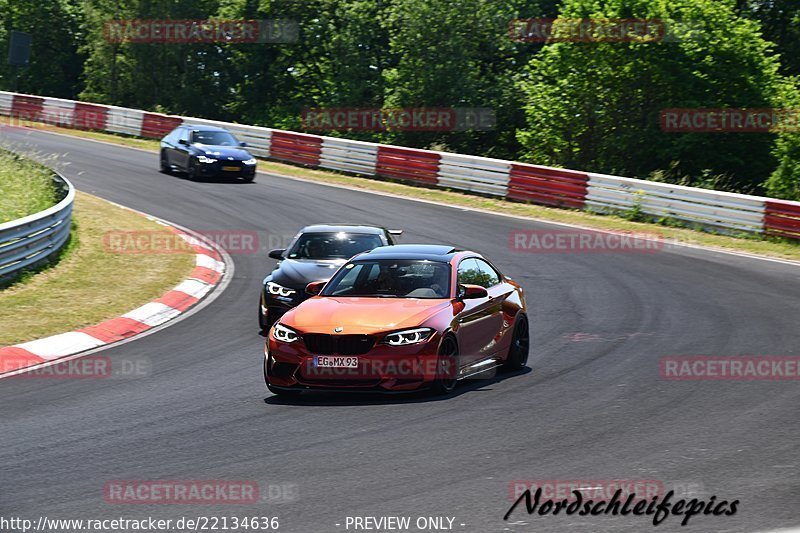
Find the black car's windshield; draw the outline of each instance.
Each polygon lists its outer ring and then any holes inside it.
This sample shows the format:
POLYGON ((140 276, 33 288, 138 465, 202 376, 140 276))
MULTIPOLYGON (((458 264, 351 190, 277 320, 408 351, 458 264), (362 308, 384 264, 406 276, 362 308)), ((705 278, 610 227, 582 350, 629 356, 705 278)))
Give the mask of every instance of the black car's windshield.
POLYGON ((450 264, 424 260, 372 260, 370 261, 358 261, 345 265, 330 281, 323 292, 322 296, 421 298, 432 299, 449 297, 450 277, 450 264))
POLYGON ((379 235, 375 234, 365 234, 342 232, 322 232, 320 233, 307 233, 300 236, 288 252, 287 257, 293 259, 323 260, 328 259, 348 259, 359 253, 384 245, 379 235))
POLYGON ((223 131, 204 131, 194 131, 192 138, 192 142, 202 144, 220 146, 239 146, 239 142, 230 133, 223 131))

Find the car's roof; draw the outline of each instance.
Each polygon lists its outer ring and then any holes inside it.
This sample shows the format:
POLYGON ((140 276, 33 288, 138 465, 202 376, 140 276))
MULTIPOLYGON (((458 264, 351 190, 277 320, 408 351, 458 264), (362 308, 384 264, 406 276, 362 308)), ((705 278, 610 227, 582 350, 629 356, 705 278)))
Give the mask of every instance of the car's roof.
POLYGON ((444 245, 420 244, 403 244, 399 245, 377 247, 356 257, 358 260, 373 259, 417 259, 449 262, 458 251, 454 246, 444 245))
POLYGON ((182 126, 192 130, 201 131, 221 131, 228 132, 228 130, 224 128, 220 127, 207 125, 187 124, 183 124, 182 126))
POLYGON ((336 233, 340 232, 349 233, 376 234, 382 234, 386 231, 381 227, 353 224, 315 224, 304 227, 301 231, 301 233, 336 233))

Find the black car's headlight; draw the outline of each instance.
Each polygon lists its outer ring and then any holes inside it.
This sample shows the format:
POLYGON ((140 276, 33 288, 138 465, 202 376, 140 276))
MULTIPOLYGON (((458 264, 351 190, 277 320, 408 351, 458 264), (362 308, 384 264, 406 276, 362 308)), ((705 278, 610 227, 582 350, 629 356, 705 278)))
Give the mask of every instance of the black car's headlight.
POLYGON ((253 158, 243 161, 243 164, 248 165, 256 165, 257 162, 255 158, 253 158))
POLYGON ((205 164, 209 164, 214 163, 218 160, 217 159, 211 158, 204 155, 199 155, 197 158, 198 162, 205 164))
POLYGON ((287 297, 294 295, 298 291, 283 286, 277 283, 271 281, 266 283, 267 292, 272 295, 287 297))
POLYGON ((423 342, 429 339, 435 331, 430 328, 415 328, 401 331, 388 334, 383 338, 382 343, 394 346, 408 345, 423 342))
POLYGON ((280 323, 276 323, 273 329, 272 334, 273 338, 278 341, 287 343, 291 343, 297 341, 299 337, 298 333, 290 328, 287 327, 280 323))

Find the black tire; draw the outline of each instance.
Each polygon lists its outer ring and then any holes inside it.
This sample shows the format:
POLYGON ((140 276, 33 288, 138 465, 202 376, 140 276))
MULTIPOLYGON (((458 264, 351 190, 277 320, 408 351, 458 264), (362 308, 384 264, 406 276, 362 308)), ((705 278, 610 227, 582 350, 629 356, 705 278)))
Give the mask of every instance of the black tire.
POLYGON ((526 366, 528 358, 530 345, 530 336, 528 319, 525 314, 520 314, 517 318, 512 336, 512 341, 506 361, 503 365, 503 369, 509 371, 517 371, 522 369, 526 366))
POLYGON ((297 390, 288 390, 279 388, 272 386, 269 382, 267 359, 265 356, 264 361, 264 377, 266 386, 269 391, 273 394, 277 396, 286 397, 295 397, 299 395, 303 391, 297 390))
POLYGON ((279 312, 272 309, 271 310, 268 306, 266 315, 261 312, 261 308, 259 304, 259 325, 262 331, 268 332, 274 323, 277 322, 280 317, 279 312))
POLYGON ((272 325, 268 323, 268 319, 262 311, 262 306, 260 300, 258 311, 258 322, 260 331, 267 332, 272 325))
POLYGON ((451 335, 446 335, 442 341, 439 348, 439 353, 437 363, 437 374, 432 389, 434 394, 446 395, 453 391, 457 383, 458 363, 458 346, 455 338, 451 335))
POLYGON ((197 172, 197 163, 194 159, 190 159, 187 167, 186 174, 188 179, 192 181, 198 181, 199 179, 197 172))
POLYGON ((161 150, 160 155, 160 172, 166 174, 171 174, 172 172, 171 166, 168 164, 166 154, 164 150, 161 150))
POLYGON ((243 177, 243 179, 246 183, 250 183, 254 182, 255 178, 255 176, 252 176, 248 177, 243 177))

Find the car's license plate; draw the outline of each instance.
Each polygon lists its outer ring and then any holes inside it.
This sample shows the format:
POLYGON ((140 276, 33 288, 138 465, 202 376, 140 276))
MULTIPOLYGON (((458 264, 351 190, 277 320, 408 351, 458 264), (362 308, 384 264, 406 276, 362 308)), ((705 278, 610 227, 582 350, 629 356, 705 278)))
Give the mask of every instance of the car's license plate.
POLYGON ((358 357, 334 356, 314 356, 314 366, 320 368, 358 368, 358 357))
POLYGON ((239 167, 235 166, 224 166, 222 167, 223 171, 239 171, 240 169, 239 167))

